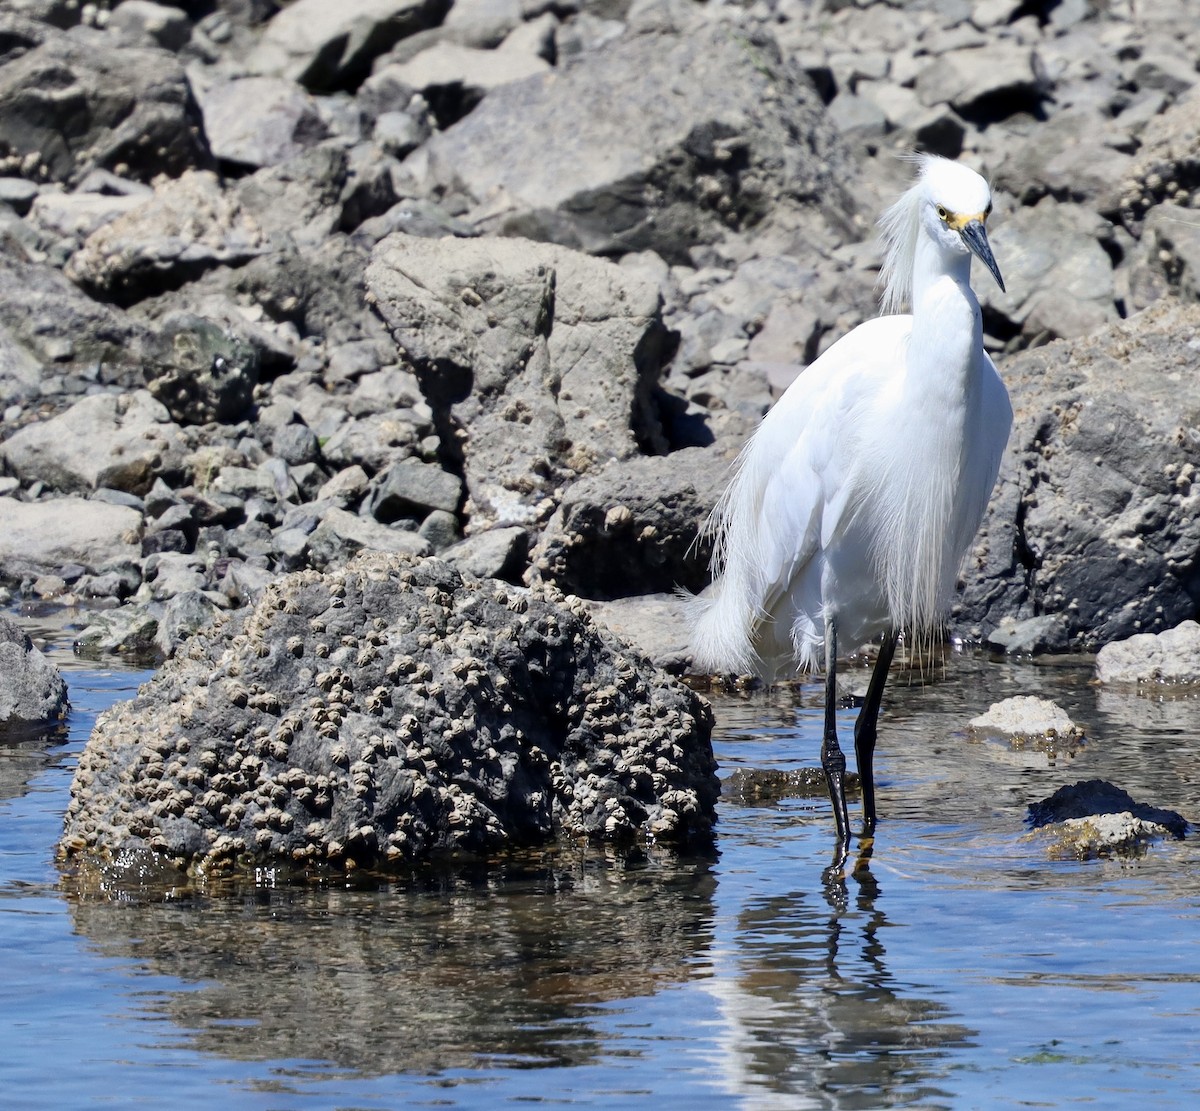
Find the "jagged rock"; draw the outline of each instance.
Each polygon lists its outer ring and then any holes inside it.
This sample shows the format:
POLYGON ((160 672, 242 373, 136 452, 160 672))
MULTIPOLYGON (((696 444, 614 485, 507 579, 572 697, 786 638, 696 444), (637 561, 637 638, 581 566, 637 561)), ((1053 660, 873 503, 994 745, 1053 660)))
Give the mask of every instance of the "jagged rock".
POLYGON ((220 160, 243 166, 262 167, 284 162, 314 143, 328 137, 328 132, 314 99, 292 81, 266 76, 252 76, 217 82, 197 89, 197 97, 203 116, 206 133, 213 155, 220 160))
POLYGON ((177 175, 190 168, 205 166, 212 160, 204 144, 200 118, 179 60, 159 49, 114 48, 110 39, 88 28, 77 28, 66 34, 43 31, 44 41, 0 66, 0 173, 17 169, 45 180, 74 183, 95 167, 118 170, 142 181, 161 173, 177 175))
POLYGON ((1145 633, 1105 644, 1096 656, 1096 678, 1103 683, 1146 684, 1200 684, 1200 627, 1194 620, 1185 620, 1175 627, 1157 634, 1145 633))
POLYGON ((1173 811, 1135 802, 1127 792, 1106 781, 1099 779, 1079 782, 1060 788, 1050 797, 1030 805, 1028 819, 1034 830, 1028 837, 1045 842, 1050 855, 1088 858, 1103 855, 1140 852, 1151 842, 1165 837, 1184 838, 1190 825, 1183 816, 1173 811))
POLYGON ((671 591, 679 587, 698 592, 707 582, 708 544, 697 541, 697 531, 718 498, 728 476, 726 461, 694 447, 659 457, 643 457, 610 466, 568 487, 556 512, 545 527, 531 557, 531 581, 552 582, 564 591, 600 600, 671 591))
POLYGON ((220 265, 241 265, 264 251, 264 232, 221 187, 215 175, 207 171, 188 171, 176 179, 156 181, 154 194, 128 213, 99 228, 68 261, 64 272, 72 280, 97 297, 127 305, 166 288, 174 288, 220 265))
POLYGON ((1099 240, 1106 222, 1080 205, 1060 203, 1047 196, 1034 207, 1019 208, 999 221, 989 237, 1004 274, 1007 292, 1001 291, 984 278, 979 298, 986 311, 1004 320, 1007 326, 1041 339, 1089 336, 1117 319, 1111 261, 1099 240))
POLYGON ((309 558, 312 565, 319 568, 334 567, 345 562, 360 550, 391 553, 431 554, 431 547, 428 541, 416 533, 386 526, 370 519, 361 518, 336 507, 331 507, 322 515, 321 522, 308 539, 309 558))
POLYGON ((550 66, 536 55, 520 53, 514 50, 483 50, 442 41, 419 53, 409 61, 388 67, 387 72, 392 79, 421 93, 442 125, 448 126, 469 113, 489 92, 503 85, 550 72, 550 66))
POLYGON ((476 204, 470 217, 481 230, 550 241, 605 254, 650 248, 679 263, 685 247, 719 237, 726 228, 754 226, 781 202, 816 207, 831 221, 847 221, 854 208, 842 187, 851 177, 847 155, 823 115, 820 100, 800 67, 782 58, 773 38, 743 28, 735 35, 719 24, 700 23, 681 33, 627 33, 547 77, 534 77, 493 90, 465 119, 437 135, 406 163, 427 190, 463 189, 476 204))
POLYGON ((480 532, 450 545, 440 552, 441 557, 464 573, 479 578, 496 578, 520 584, 525 569, 529 546, 529 536, 525 529, 513 525, 480 532))
POLYGON ((422 519, 435 509, 455 513, 462 499, 462 482, 460 478, 434 465, 407 460, 392 465, 378 476, 368 494, 367 503, 372 516, 383 524, 389 524, 404 516, 422 519))
POLYGON ((1107 781, 1095 779, 1063 786, 1047 798, 1030 805, 1028 809, 1028 821, 1036 829, 1050 824, 1098 815, 1128 813, 1145 821, 1157 824, 1168 830, 1173 837, 1182 838, 1186 834, 1188 823, 1184 817, 1173 811, 1134 801, 1127 792, 1107 781))
POLYGON ((104 487, 141 494, 149 490, 157 476, 181 474, 185 447, 178 426, 172 423, 167 409, 143 389, 126 394, 97 394, 80 399, 69 410, 50 420, 27 425, 0 445, 0 455, 10 472, 31 482, 40 479, 62 492, 85 493, 104 487))
POLYGON ((61 719, 66 713, 68 706, 67 686, 60 673, 33 644, 18 624, 0 613, 0 729, 15 723, 35 723, 61 719))
POLYGON ((130 562, 139 558, 142 514, 133 509, 75 497, 44 499, 34 503, 20 502, 8 497, 0 497, 0 574, 6 581, 19 581, 22 575, 54 570, 69 564, 78 564, 91 571, 100 571, 106 564, 130 562))
POLYGON ((1009 618, 1061 615, 1071 647, 1097 646, 1141 632, 1159 631, 1195 616, 1200 597, 1193 567, 1200 540, 1200 486, 1194 486, 1193 429, 1200 426, 1200 386, 1191 370, 1200 340, 1200 306, 1161 302, 1134 317, 1076 341, 1062 341, 1006 359, 1002 372, 1014 403, 1014 427, 997 486, 965 576, 965 589, 955 613, 954 627, 972 636, 1009 618))
POLYGON ((558 247, 519 240, 431 240, 395 235, 378 244, 366 273, 371 295, 400 348, 416 371, 444 442, 461 451, 469 498, 467 514, 482 527, 527 524, 550 511, 548 501, 565 477, 588 472, 611 459, 627 458, 662 441, 651 399, 667 341, 655 288, 615 265, 558 247))
POLYGON ((324 0, 296 0, 273 17, 266 27, 261 42, 248 61, 253 72, 278 74, 314 90, 353 88, 367 76, 373 59, 389 50, 393 44, 419 30, 436 25, 448 7, 446 0, 343 0, 333 5, 324 0))
POLYGON ((961 117, 971 121, 986 124, 1021 111, 1036 111, 1044 94, 1044 81, 1035 69, 1035 58, 1030 48, 1015 42, 988 42, 986 48, 968 48, 947 51, 938 55, 917 77, 916 90, 923 103, 929 106, 944 102, 950 104, 961 117))
POLYGON ((101 715, 78 765, 61 845, 64 857, 98 863, 121 856, 203 873, 243 870, 255 865, 392 865, 444 851, 484 852, 566 836, 621 840, 643 833, 674 842, 709 833, 718 788, 709 740, 710 711, 692 692, 651 668, 590 622, 582 608, 559 604, 543 593, 511 594, 503 588, 463 578, 442 561, 366 556, 334 574, 297 573, 268 588, 257 605, 198 632, 134 699, 101 715))

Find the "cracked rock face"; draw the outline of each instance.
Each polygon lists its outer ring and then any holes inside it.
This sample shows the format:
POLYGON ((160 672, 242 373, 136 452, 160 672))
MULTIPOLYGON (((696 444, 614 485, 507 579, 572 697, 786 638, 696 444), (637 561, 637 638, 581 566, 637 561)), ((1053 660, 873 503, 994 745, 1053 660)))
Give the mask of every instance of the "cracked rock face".
POLYGON ((710 742, 711 716, 705 703, 593 625, 579 601, 467 579, 439 560, 371 554, 325 576, 309 571, 289 575, 268 587, 257 605, 204 629, 132 699, 101 716, 76 771, 61 849, 64 858, 215 874, 257 865, 387 866, 446 852, 474 853, 545 842, 559 835, 619 841, 642 835, 677 842, 709 832, 718 788, 710 742))

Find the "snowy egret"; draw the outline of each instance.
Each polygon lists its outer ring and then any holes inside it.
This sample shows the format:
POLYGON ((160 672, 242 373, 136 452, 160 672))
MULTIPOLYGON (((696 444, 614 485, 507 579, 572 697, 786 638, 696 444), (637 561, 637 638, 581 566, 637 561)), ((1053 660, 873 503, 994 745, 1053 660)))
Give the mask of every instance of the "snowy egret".
POLYGON ((917 181, 879 220, 886 250, 882 274, 884 315, 854 328, 803 371, 766 416, 738 459, 735 476, 704 527, 714 537, 713 587, 691 603, 695 664, 714 672, 751 672, 773 680, 784 666, 812 669, 823 656, 826 669, 822 756, 840 844, 849 840, 844 757, 835 731, 837 643, 856 646, 881 636, 881 647, 853 733, 868 834, 875 826, 873 760, 880 703, 898 636, 930 637, 944 618, 962 563, 984 514, 1009 434, 1012 414, 1007 392, 982 343, 980 307, 969 283, 972 256, 981 260, 1003 290, 1003 282, 987 238, 986 223, 992 208, 989 186, 975 171, 940 157, 919 156, 917 181), (909 301, 912 315, 898 312, 909 301))

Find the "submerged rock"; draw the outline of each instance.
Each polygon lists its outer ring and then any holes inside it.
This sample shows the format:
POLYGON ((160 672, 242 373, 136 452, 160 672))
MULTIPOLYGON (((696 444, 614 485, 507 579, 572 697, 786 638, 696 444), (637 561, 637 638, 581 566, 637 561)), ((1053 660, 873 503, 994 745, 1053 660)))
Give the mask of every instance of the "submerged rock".
POLYGON ((161 862, 202 873, 232 872, 254 864, 361 866, 395 864, 443 852, 483 853, 564 836, 620 841, 640 835, 676 842, 709 832, 718 791, 707 704, 591 623, 581 603, 465 578, 443 561, 375 553, 324 576, 310 571, 288 575, 266 589, 256 605, 198 631, 134 698, 102 715, 79 762, 61 848, 64 856, 102 864, 115 858, 161 862))
POLYGON ((992 705, 987 712, 971 720, 968 725, 975 731, 998 733, 1007 737, 1013 745, 1056 748, 1077 746, 1082 740, 1085 731, 1074 722, 1062 708, 1050 700, 1032 696, 1015 696, 992 705))
POLYGON ((1104 780, 1095 779, 1079 782, 1059 788, 1053 795, 1029 806, 1029 821, 1036 828, 1055 822, 1101 814, 1129 812, 1144 820, 1164 826, 1176 837, 1183 837, 1189 823, 1176 812, 1136 802, 1122 789, 1104 780))
POLYGON ((1171 834, 1165 826, 1138 818, 1128 812, 1069 819, 1037 830, 1027 837, 1045 842, 1047 851, 1051 857, 1074 857, 1086 859, 1109 855, 1130 855, 1140 853, 1149 844, 1171 834))

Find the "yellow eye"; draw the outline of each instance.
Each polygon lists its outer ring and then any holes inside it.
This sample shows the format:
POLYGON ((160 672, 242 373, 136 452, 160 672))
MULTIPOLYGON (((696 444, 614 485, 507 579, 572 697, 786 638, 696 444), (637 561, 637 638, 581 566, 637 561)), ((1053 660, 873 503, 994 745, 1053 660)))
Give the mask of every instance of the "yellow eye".
POLYGON ((949 213, 947 209, 939 203, 936 207, 937 216, 944 221, 948 219, 949 213))

